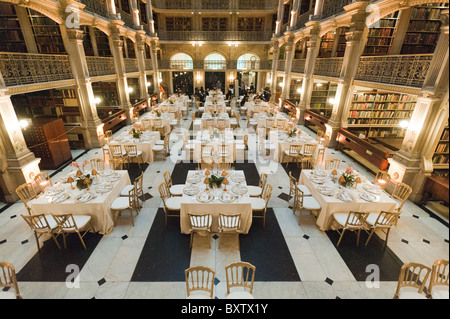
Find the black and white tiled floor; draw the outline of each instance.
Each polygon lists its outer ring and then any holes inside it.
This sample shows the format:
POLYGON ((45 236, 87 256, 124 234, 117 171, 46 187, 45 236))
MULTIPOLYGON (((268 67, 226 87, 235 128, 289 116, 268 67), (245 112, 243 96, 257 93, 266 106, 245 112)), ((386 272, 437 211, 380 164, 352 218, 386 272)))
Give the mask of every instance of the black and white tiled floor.
MULTIPOLYGON (((240 235, 240 251, 235 237, 225 238, 220 250, 218 236, 213 236, 210 249, 205 237, 195 237, 193 247, 189 247, 189 235, 180 234, 178 219, 170 218, 166 228, 158 186, 163 180, 163 172, 171 171, 175 183, 183 182, 183 176, 193 164, 179 162, 181 137, 174 132, 171 137, 171 157, 143 167, 145 196, 144 208, 135 220, 135 227, 131 226, 127 219, 120 219, 113 232, 107 235, 89 234, 86 238, 88 249, 83 251, 76 236, 70 239, 67 250, 59 251, 51 240, 46 242, 38 254, 33 234, 20 216, 25 210, 22 203, 0 206, 0 261, 8 261, 16 267, 22 297, 29 299, 182 299, 186 297, 184 277, 184 269, 199 264, 216 270, 215 298, 224 299, 226 288, 224 267, 232 262, 241 260, 250 262, 256 266, 254 297, 262 299, 389 299, 394 295, 400 267, 403 263, 413 261, 431 265, 436 259, 449 259, 449 227, 413 203, 408 201, 398 224, 391 232, 388 245, 384 246, 383 235, 375 236, 366 248, 363 243, 366 237, 362 237, 360 246, 356 247, 356 237, 353 233, 346 234, 340 247, 336 248, 338 234, 332 231, 322 232, 316 227, 314 217, 308 214, 293 215, 289 198, 289 182, 287 170, 278 163, 260 161, 257 156, 256 143, 249 142, 248 162, 239 164, 246 172, 249 184, 257 184, 261 171, 269 173, 268 182, 274 186, 274 192, 270 200, 265 229, 260 219, 254 219, 249 235, 240 235), (379 268, 379 286, 374 287, 367 280, 374 266, 379 268), (77 282, 70 282, 73 271, 68 265, 76 266, 80 270, 77 282)), ((338 157, 372 179, 371 173, 338 151, 327 149, 326 157, 338 157)), ((75 153, 78 162, 103 156, 98 149, 75 153)), ((53 178, 57 179, 72 170, 70 166, 53 172, 53 178)), ((180 122, 183 127, 191 128, 190 116, 180 122)), ((141 171, 136 167, 129 172, 133 179, 141 171)), ((243 117, 240 124, 245 129, 247 120, 243 117)))

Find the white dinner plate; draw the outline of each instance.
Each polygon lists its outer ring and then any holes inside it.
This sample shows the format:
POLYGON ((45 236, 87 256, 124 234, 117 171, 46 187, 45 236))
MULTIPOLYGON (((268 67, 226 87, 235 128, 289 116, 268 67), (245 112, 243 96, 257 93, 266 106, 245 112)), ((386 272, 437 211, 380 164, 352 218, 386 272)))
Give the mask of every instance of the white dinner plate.
POLYGON ((52 197, 49 201, 51 203, 61 203, 70 198, 70 195, 66 193, 62 193, 57 195, 56 195, 52 197))
POLYGON ((341 200, 345 202, 351 202, 353 201, 353 197, 349 194, 342 192, 343 193, 339 193, 337 197, 341 200))
POLYGON ((50 196, 54 196, 59 194, 65 191, 65 188, 61 185, 57 185, 53 186, 50 186, 45 189, 45 195, 50 196))
POLYGON ((367 191, 374 194, 380 194, 382 193, 382 189, 379 186, 375 185, 366 185, 362 188, 367 191))
POLYGON ((208 193, 201 192, 203 193, 199 193, 196 198, 197 200, 198 201, 204 203, 208 203, 214 200, 214 196, 211 193, 207 192, 208 193))
POLYGON ((85 192, 87 193, 82 193, 80 194, 75 198, 77 202, 81 202, 84 203, 89 201, 95 198, 95 196, 94 194, 90 192, 85 192))
POLYGON ((333 196, 334 194, 334 190, 331 188, 324 186, 320 186, 317 188, 320 193, 327 196, 333 196))
POLYGON ((362 199, 368 202, 375 202, 379 201, 380 198, 377 196, 373 195, 369 193, 361 193, 360 196, 362 199))
POLYGON ((233 194, 227 191, 223 191, 219 196, 219 200, 224 203, 231 203, 237 198, 233 194))
POLYGON ((248 192, 248 188, 246 186, 239 184, 236 185, 231 188, 233 189, 231 189, 234 194, 239 195, 243 195, 247 193, 248 192))
POLYGON ((96 192, 103 194, 106 193, 110 192, 113 188, 114 187, 110 184, 103 184, 105 185, 101 185, 96 188, 96 192))
POLYGON ((183 191, 185 193, 183 194, 190 195, 194 195, 198 194, 198 193, 200 189, 199 187, 194 185, 190 185, 190 186, 185 187, 183 191))

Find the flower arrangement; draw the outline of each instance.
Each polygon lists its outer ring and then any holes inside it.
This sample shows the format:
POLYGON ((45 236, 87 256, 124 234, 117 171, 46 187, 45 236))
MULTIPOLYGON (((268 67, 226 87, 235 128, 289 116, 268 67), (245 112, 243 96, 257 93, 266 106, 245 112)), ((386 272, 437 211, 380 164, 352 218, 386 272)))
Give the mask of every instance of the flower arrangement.
POLYGON ((293 129, 288 130, 288 132, 287 132, 289 137, 293 138, 294 137, 297 135, 297 128, 293 128, 293 129))
POLYGON ((141 131, 140 130, 136 130, 134 127, 130 132, 132 134, 133 138, 138 139, 140 139, 141 133, 141 131))
POLYGON ((341 185, 348 188, 352 187, 356 184, 361 183, 361 181, 360 177, 355 176, 353 168, 349 165, 348 166, 346 170, 341 176, 339 179, 339 181, 340 185, 341 185))
MULTIPOLYGON (((76 174, 76 187, 81 190, 86 188, 89 189, 90 187, 89 185, 92 183, 92 179, 91 174, 83 174, 78 163, 76 162, 72 162, 72 163, 68 165, 78 168, 76 174)), ((84 171, 84 167, 89 163, 87 160, 82 163, 82 168, 84 171)))
POLYGON ((214 176, 216 175, 211 175, 211 177, 209 179, 209 185, 211 188, 215 185, 219 188, 220 188, 225 178, 226 177, 219 177, 221 178, 214 176))

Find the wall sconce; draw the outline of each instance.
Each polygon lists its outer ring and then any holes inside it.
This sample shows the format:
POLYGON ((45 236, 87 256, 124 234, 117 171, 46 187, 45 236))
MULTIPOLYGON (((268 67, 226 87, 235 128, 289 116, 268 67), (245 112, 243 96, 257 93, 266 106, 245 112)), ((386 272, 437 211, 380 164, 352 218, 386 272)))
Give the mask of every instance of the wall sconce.
POLYGON ((19 126, 22 128, 20 129, 26 130, 29 125, 29 124, 28 120, 24 119, 20 119, 22 120, 19 120, 19 126))

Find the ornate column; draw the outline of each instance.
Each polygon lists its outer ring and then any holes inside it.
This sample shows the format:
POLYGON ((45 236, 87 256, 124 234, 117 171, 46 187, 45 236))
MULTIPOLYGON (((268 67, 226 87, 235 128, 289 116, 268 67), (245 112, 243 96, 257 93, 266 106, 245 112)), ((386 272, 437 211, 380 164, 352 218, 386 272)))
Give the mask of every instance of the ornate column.
POLYGON ((137 0, 131 0, 130 2, 131 12, 133 20, 133 25, 135 29, 140 29, 140 22, 139 9, 137 0))
POLYGON ((277 86, 277 71, 278 67, 279 51, 279 42, 278 38, 274 38, 272 39, 273 45, 273 55, 272 68, 271 77, 272 81, 271 86, 271 101, 274 102, 276 98, 277 86))
POLYGON ((290 75, 292 67, 292 63, 294 56, 295 52, 294 41, 294 35, 292 31, 288 31, 285 33, 287 40, 285 48, 286 55, 284 73, 285 71, 284 84, 282 90, 281 98, 282 100, 289 99, 290 95, 290 75))
POLYGON ((416 202, 421 200, 422 196, 422 190, 427 177, 432 171, 432 162, 430 163, 434 149, 430 148, 430 144, 435 146, 441 135, 435 131, 442 127, 443 123, 448 120, 449 76, 449 40, 448 9, 441 16, 442 24, 440 36, 426 77, 403 141, 401 148, 390 161, 389 173, 396 182, 402 182, 411 186, 413 190, 410 199, 416 202))
POLYGON ((314 11, 314 15, 313 19, 320 19, 322 15, 323 8, 324 2, 324 0, 316 0, 315 3, 314 11))
POLYGON ((331 117, 327 123, 327 133, 330 137, 329 147, 335 147, 337 144, 336 139, 339 128, 343 125, 346 120, 346 115, 349 113, 345 106, 348 105, 347 100, 353 91, 352 84, 358 68, 358 62, 360 59, 364 42, 364 34, 366 27, 365 21, 367 14, 365 10, 368 3, 362 2, 357 2, 345 7, 346 11, 351 11, 351 17, 350 30, 346 34, 346 47, 339 81, 334 103, 331 117))
POLYGON ((149 33, 153 35, 153 34, 157 33, 155 31, 154 24, 152 8, 152 4, 151 0, 146 0, 146 11, 147 19, 149 27, 149 33))
POLYGON ((161 92, 159 82, 159 70, 157 56, 157 44, 158 38, 156 37, 152 37, 150 41, 150 48, 151 58, 153 69, 153 76, 154 92, 157 93, 158 99, 160 99, 160 94, 161 92))
POLYGON ((276 22, 275 34, 276 36, 280 35, 283 21, 284 13, 284 0, 279 0, 278 3, 277 21, 276 22))
POLYGON ((114 58, 114 62, 117 78, 117 87, 119 99, 120 107, 125 110, 127 119, 126 122, 128 125, 132 124, 132 107, 129 96, 127 79, 126 76, 124 60, 124 42, 122 39, 119 28, 121 26, 125 23, 117 19, 110 22, 111 35, 110 38, 110 42, 111 52, 114 58))
POLYGON ((24 183, 33 181, 33 176, 40 172, 39 166, 40 159, 35 158, 34 154, 28 149, 22 133, 22 129, 19 122, 9 95, 7 95, 1 72, 0 73, 0 186, 1 190, 4 195, 4 200, 9 203, 13 203, 19 199, 15 192, 17 187, 24 183))
POLYGON ((98 116, 96 108, 95 100, 87 64, 83 43, 84 35, 84 31, 77 29, 69 29, 64 25, 60 25, 61 33, 69 58, 73 75, 76 83, 76 87, 82 121, 82 127, 85 144, 86 149, 101 147, 104 135, 103 130, 103 124, 98 116))
POLYGON ((306 46, 307 50, 306 57, 304 75, 302 82, 302 92, 299 104, 299 124, 304 124, 304 116, 305 112, 309 105, 311 97, 313 85, 313 77, 316 60, 318 55, 318 51, 320 46, 320 25, 319 21, 311 21, 306 23, 307 27, 311 28, 309 40, 306 42, 306 46))
POLYGON ((300 0, 294 0, 293 5, 291 12, 290 23, 290 27, 291 29, 295 28, 296 24, 297 24, 299 9, 300 4, 300 0))
POLYGON ((145 40, 146 32, 143 30, 138 30, 136 33, 136 56, 138 63, 139 72, 139 76, 140 94, 141 94, 140 98, 146 100, 148 99, 147 86, 146 72, 145 63, 145 47, 146 45, 145 40))

